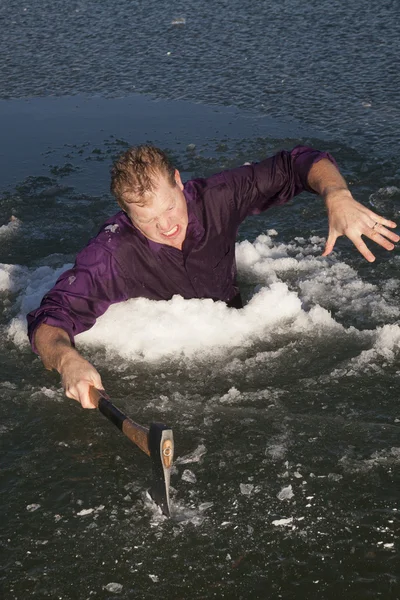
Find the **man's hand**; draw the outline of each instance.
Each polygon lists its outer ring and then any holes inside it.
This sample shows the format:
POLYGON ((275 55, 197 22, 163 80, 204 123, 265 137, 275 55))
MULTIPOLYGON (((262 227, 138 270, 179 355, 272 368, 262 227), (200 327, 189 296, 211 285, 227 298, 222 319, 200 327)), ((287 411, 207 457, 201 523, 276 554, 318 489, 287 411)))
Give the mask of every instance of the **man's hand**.
POLYGON ((35 344, 45 367, 50 370, 55 369, 60 373, 64 389, 67 396, 80 402, 83 408, 88 408, 92 409, 97 407, 91 401, 89 395, 89 391, 92 386, 102 390, 103 386, 98 371, 71 346, 71 342, 68 335, 63 329, 45 324, 41 324, 37 329, 35 333, 35 344))
POLYGON ((388 250, 392 250, 394 246, 393 242, 398 242, 400 237, 389 229, 398 226, 394 222, 386 219, 370 210, 355 200, 348 189, 347 184, 334 164, 329 160, 325 158, 312 165, 308 175, 308 183, 312 189, 324 198, 328 210, 329 234, 323 256, 327 256, 333 249, 338 237, 344 235, 352 241, 358 250, 369 262, 373 262, 375 258, 362 239, 362 234, 381 246, 388 250))
POLYGON ((398 242, 400 237, 388 228, 395 228, 397 224, 375 213, 356 201, 352 196, 349 190, 343 188, 325 192, 325 200, 328 212, 329 228, 329 233, 326 245, 322 256, 327 256, 333 249, 338 237, 344 235, 348 237, 354 244, 360 253, 370 262, 375 261, 375 256, 369 249, 362 239, 362 234, 387 250, 393 250, 394 246, 393 242, 398 242))
POLYGON ((97 407, 91 401, 89 395, 90 388, 94 387, 102 391, 103 387, 100 375, 96 369, 86 360, 78 354, 75 350, 73 353, 69 354, 61 360, 60 369, 60 373, 63 387, 67 397, 79 401, 83 408, 93 409, 97 407))

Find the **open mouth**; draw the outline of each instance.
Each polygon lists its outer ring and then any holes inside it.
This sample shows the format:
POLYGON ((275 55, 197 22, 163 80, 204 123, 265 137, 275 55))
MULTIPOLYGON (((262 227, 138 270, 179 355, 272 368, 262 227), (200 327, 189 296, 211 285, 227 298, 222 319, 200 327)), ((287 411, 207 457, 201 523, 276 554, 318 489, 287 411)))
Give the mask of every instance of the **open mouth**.
POLYGON ((162 235, 169 238, 173 237, 178 233, 179 229, 179 225, 175 225, 173 228, 166 232, 163 232, 162 235))

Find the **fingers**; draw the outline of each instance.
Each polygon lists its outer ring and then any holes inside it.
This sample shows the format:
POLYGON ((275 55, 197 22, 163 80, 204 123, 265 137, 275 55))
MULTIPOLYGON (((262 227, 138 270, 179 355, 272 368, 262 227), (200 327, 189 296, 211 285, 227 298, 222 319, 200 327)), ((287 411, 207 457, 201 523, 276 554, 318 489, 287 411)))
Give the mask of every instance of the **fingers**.
POLYGON ((69 356, 67 360, 63 361, 60 371, 62 382, 66 396, 79 402, 83 408, 93 409, 97 406, 91 401, 89 392, 91 388, 95 387, 101 390, 103 386, 100 375, 96 369, 85 359, 76 352, 72 352, 69 356))
MULTIPOLYGON (((382 247, 389 251, 393 250, 395 246, 389 239, 396 243, 400 240, 399 236, 389 231, 384 227, 378 224, 375 228, 368 228, 370 229, 363 234, 382 247), (380 229, 382 232, 382 236, 379 232, 380 229)), ((362 239, 360 234, 355 234, 348 232, 346 235, 353 243, 357 249, 368 262, 375 262, 375 255, 371 252, 362 239)))
POLYGON ((396 233, 390 230, 397 226, 395 222, 375 213, 348 196, 340 197, 336 195, 332 201, 326 200, 328 209, 329 227, 329 234, 323 256, 327 256, 333 249, 336 242, 337 237, 344 235, 350 239, 364 258, 370 262, 375 261, 375 255, 368 249, 361 236, 365 236, 387 250, 393 250, 394 244, 400 241, 400 237, 396 233))
POLYGON ((79 402, 83 408, 90 409, 96 408, 96 405, 91 401, 89 392, 92 387, 102 390, 103 386, 99 373, 91 366, 90 370, 83 373, 74 372, 70 374, 67 373, 63 378, 63 383, 66 396, 79 402))
POLYGON ((374 255, 369 249, 364 242, 361 237, 361 235, 357 235, 349 234, 347 236, 353 243, 357 249, 365 259, 369 262, 373 262, 375 261, 375 257, 374 255))
POLYGON ((375 230, 371 232, 373 233, 367 234, 367 237, 384 248, 389 251, 394 249, 394 244, 381 235, 375 230))
POLYGON ((400 240, 400 236, 389 230, 384 226, 377 222, 370 228, 371 232, 366 232, 366 234, 369 238, 378 243, 387 249, 393 249, 395 245, 390 244, 391 247, 389 248, 385 245, 382 242, 382 236, 384 236, 393 242, 397 242, 400 240), (379 238, 381 241, 378 241, 379 238))
POLYGON ((82 406, 82 408, 89 409, 95 409, 96 405, 91 401, 89 393, 90 388, 94 386, 90 385, 84 385, 87 383, 85 382, 80 385, 79 394, 79 400, 82 406))
POLYGON ((97 407, 90 401, 89 391, 92 385, 89 381, 79 381, 79 382, 65 390, 66 396, 77 401, 81 404, 83 408, 93 409, 97 407))
POLYGON ((397 227, 396 223, 372 212, 373 211, 369 211, 369 216, 373 222, 374 223, 370 226, 373 228, 379 225, 386 227, 392 228, 392 229, 397 227))
POLYGON ((324 251, 322 255, 322 256, 326 256, 330 254, 333 250, 338 236, 335 232, 330 232, 326 243, 324 251))

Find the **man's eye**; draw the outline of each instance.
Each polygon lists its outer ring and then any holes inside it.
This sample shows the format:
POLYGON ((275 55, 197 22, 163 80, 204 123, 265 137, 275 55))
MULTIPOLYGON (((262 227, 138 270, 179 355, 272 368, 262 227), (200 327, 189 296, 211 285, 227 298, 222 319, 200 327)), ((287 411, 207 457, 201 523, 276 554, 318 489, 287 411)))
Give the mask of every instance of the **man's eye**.
POLYGON ((171 205, 168 209, 168 211, 170 211, 174 209, 175 205, 171 205))

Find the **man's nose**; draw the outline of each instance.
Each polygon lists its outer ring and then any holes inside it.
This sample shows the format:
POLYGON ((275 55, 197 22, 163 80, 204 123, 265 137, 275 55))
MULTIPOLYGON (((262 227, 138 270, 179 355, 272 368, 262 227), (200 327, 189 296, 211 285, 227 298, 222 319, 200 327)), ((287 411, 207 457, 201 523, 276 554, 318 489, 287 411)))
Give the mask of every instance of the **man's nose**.
POLYGON ((158 228, 162 231, 167 231, 169 228, 169 219, 167 215, 160 215, 162 216, 158 217, 158 228))

